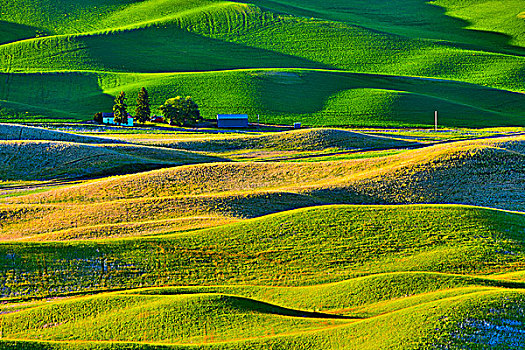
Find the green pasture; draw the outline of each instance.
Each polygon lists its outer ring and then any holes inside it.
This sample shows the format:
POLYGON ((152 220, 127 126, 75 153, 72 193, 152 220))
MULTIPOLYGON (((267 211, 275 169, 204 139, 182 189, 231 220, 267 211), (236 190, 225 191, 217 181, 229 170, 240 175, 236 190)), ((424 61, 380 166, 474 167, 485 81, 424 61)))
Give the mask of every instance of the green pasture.
POLYGON ((17 40, 1 45, 0 105, 25 114, 55 118, 87 120, 96 112, 110 109, 113 95, 123 90, 129 93, 131 104, 141 86, 149 88, 156 107, 174 95, 193 95, 205 117, 212 118, 218 113, 249 113, 254 122, 258 113, 266 123, 289 124, 300 120, 304 125, 368 126, 420 126, 433 124, 433 110, 442 112, 442 125, 476 127, 523 124, 523 96, 509 91, 523 92, 523 51, 520 46, 522 21, 517 0, 486 1, 476 5, 444 0, 432 4, 414 0, 407 7, 405 2, 378 2, 363 12, 362 3, 337 1, 336 11, 315 0, 300 3, 293 1, 258 2, 254 5, 220 1, 151 0, 143 2, 122 1, 111 5, 101 5, 99 0, 80 5, 64 1, 57 5, 44 0, 29 3, 7 2, 2 6, 7 23, 4 42, 15 36, 25 37, 33 30, 23 27, 31 25, 48 34, 26 40, 17 40), (18 15, 20 8, 27 10, 24 19, 18 15), (352 75, 346 72, 365 73, 369 75, 352 75), (505 26, 496 25, 506 17, 505 26))
POLYGON ((8 258, 2 261, 2 288, 5 297, 60 295, 74 292, 155 285, 250 284, 275 285, 304 285, 341 280, 362 275, 400 271, 430 271, 450 273, 479 274, 514 271, 522 265, 523 255, 522 237, 524 224, 523 215, 492 210, 457 206, 328 206, 281 213, 225 226, 164 237, 116 240, 36 243, 3 243, 0 248, 8 258))
POLYGON ((521 2, 517 0, 490 0, 476 1, 440 0, 432 2, 427 2, 415 0, 376 1, 372 3, 365 3, 353 0, 348 1, 342 0, 332 1, 330 7, 317 0, 300 1, 296 0, 280 0, 276 1, 257 1, 257 5, 267 9, 301 16, 321 18, 332 21, 357 25, 374 30, 393 34, 414 39, 422 38, 434 41, 444 41, 451 42, 457 45, 467 45, 485 49, 521 52, 523 29, 525 25, 523 21, 523 7, 521 2))
POLYGON ((0 89, 0 99, 9 101, 12 108, 27 103, 32 103, 32 110, 48 116, 50 111, 61 110, 55 115, 64 118, 90 119, 96 111, 110 111, 112 107, 112 96, 122 90, 128 93, 128 103, 132 111, 137 93, 141 86, 146 86, 151 94, 154 114, 167 96, 190 95, 198 101, 202 115, 212 120, 218 112, 249 113, 251 123, 256 121, 259 113, 261 123, 293 124, 298 121, 307 126, 368 126, 372 125, 385 127, 404 126, 431 126, 434 122, 434 111, 439 110, 439 125, 444 126, 486 127, 493 126, 515 126, 524 125, 521 113, 525 98, 523 94, 451 81, 326 71, 284 69, 280 70, 245 70, 203 73, 159 74, 105 74, 101 77, 92 72, 32 74, 7 74, 3 75, 9 82, 9 88, 0 89), (28 90, 33 91, 30 102, 26 99, 28 90))
MULTIPOLYGON (((499 335, 498 344, 505 345, 521 340, 520 334, 515 338, 501 329, 505 325, 516 333, 524 315, 518 304, 523 301, 523 292, 519 284, 503 287, 487 287, 482 284, 493 284, 488 280, 479 279, 471 286, 461 288, 462 282, 476 279, 427 273, 428 282, 434 279, 428 292, 401 296, 379 303, 370 300, 360 310, 372 310, 378 313, 355 316, 342 316, 340 311, 326 307, 327 312, 310 311, 280 306, 265 301, 277 295, 284 304, 293 304, 298 295, 305 302, 328 297, 333 301, 339 297, 343 305, 351 307, 353 303, 347 299, 340 286, 351 287, 355 281, 349 280, 342 283, 310 288, 255 287, 247 286, 197 288, 159 288, 147 290, 133 290, 128 293, 107 293, 94 296, 69 298, 65 300, 32 303, 28 305, 6 304, 12 311, 2 316, 3 343, 25 344, 21 339, 43 341, 40 345, 82 348, 88 344, 100 348, 125 346, 150 349, 164 344, 166 349, 192 348, 233 349, 248 347, 258 349, 263 347, 300 349, 310 345, 346 349, 358 345, 372 349, 377 348, 378 342, 387 349, 407 348, 407 343, 414 346, 463 345, 487 342, 494 334, 499 335), (443 286, 446 279, 453 280, 458 285, 445 290, 432 290, 443 286), (392 330, 392 322, 404 331, 393 333, 391 338, 379 337, 392 330), (481 332, 488 323, 494 328, 489 335, 481 332), (423 327, 418 329, 420 320, 425 320, 423 327), (107 338, 119 339, 110 343, 107 338), (106 327, 109 321, 113 327, 106 327)), ((385 286, 394 282, 386 275, 364 283, 371 291, 385 276, 385 286)), ((405 278, 410 280, 426 274, 409 274, 405 278)), ((424 288, 425 279, 413 280, 424 288)), ((36 349, 39 343, 33 343, 36 349)))

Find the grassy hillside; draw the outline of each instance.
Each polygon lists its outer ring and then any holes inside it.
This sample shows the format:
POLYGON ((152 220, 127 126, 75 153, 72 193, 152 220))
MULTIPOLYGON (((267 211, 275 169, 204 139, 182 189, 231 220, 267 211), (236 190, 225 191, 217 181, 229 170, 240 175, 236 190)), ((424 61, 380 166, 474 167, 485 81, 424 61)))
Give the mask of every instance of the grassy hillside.
POLYGON ((5 181, 14 180, 28 181, 33 180, 43 180, 106 176, 114 174, 136 172, 155 168, 214 161, 220 161, 220 158, 214 158, 188 152, 173 150, 161 149, 153 147, 125 145, 89 145, 66 142, 32 141, 0 141, 0 161, 4 165, 0 171, 0 178, 5 181))
MULTIPOLYGON (((523 291, 487 290, 472 290, 470 295, 442 295, 442 300, 427 303, 377 317, 353 322, 340 326, 330 326, 328 321, 324 321, 324 329, 316 331, 291 332, 281 336, 272 334, 271 328, 250 339, 237 339, 227 342, 217 342, 212 323, 208 328, 203 343, 190 345, 153 343, 138 343, 80 342, 76 341, 66 342, 37 342, 4 340, 3 345, 11 347, 15 345, 38 349, 54 349, 85 348, 92 346, 102 349, 189 349, 241 349, 245 348, 258 349, 272 348, 277 349, 301 349, 305 347, 349 349, 357 347, 364 349, 416 349, 443 346, 454 349, 464 347, 487 346, 514 347, 522 341, 519 325, 523 321, 523 316, 519 309, 523 296, 523 291), (414 322, 402 322, 408 315, 414 322), (461 331, 455 331, 453 326, 462 326, 461 331), (394 329, 391 324, 398 326, 394 329)), ((141 330, 148 329, 149 321, 147 312, 142 318, 141 330)))
POLYGON ((520 41, 516 40, 522 33, 523 23, 520 16, 523 11, 521 2, 517 0, 493 0, 475 1, 441 0, 430 3, 413 0, 406 1, 396 0, 387 3, 382 1, 366 4, 356 1, 349 1, 337 0, 331 2, 332 6, 327 6, 323 3, 316 0, 299 1, 295 0, 279 0, 277 1, 258 1, 257 4, 262 7, 309 17, 314 17, 346 23, 355 24, 381 32, 394 33, 398 35, 415 39, 420 38, 452 42, 458 45, 473 45, 479 48, 520 52, 518 45, 520 41))
POLYGON ((324 315, 284 308, 240 297, 214 294, 195 295, 159 296, 104 296, 53 305, 49 308, 32 309, 12 314, 4 318, 3 322, 8 338, 34 338, 58 340, 98 340, 113 339, 119 341, 146 341, 166 343, 202 343, 211 338, 215 342, 233 339, 251 338, 255 334, 265 334, 270 327, 275 335, 296 331, 310 331, 346 323, 333 315, 324 315), (51 322, 58 325, 42 332, 42 325, 51 322), (24 319, 31 319, 33 324, 24 324, 24 319), (89 313, 85 312, 86 307, 91 309, 89 313), (112 327, 107 327, 108 322, 112 322, 112 327), (61 319, 57 319, 56 315, 61 315, 61 319), (79 334, 78 329, 85 329, 79 334))
POLYGON ((512 346, 521 340, 523 283, 506 277, 514 274, 478 277, 472 275, 513 271, 523 265, 523 232, 525 222, 522 214, 462 206, 331 206, 296 210, 210 229, 159 237, 74 242, 22 243, 3 243, 0 248, 8 258, 1 264, 3 297, 14 297, 0 308, 3 346, 28 346, 39 349, 98 347, 152 349, 216 348, 221 349, 267 348, 300 349, 305 347, 390 349, 447 346, 453 348, 492 343, 496 336, 500 346, 512 346), (20 303, 17 298, 164 284, 183 286, 131 290, 90 296, 20 303))
POLYGON ((219 113, 248 112, 253 119, 259 113, 267 123, 290 123, 300 121, 307 125, 357 125, 361 126, 430 125, 434 109, 442 111, 442 125, 477 127, 503 125, 522 125, 523 95, 508 91, 522 92, 523 50, 520 46, 522 21, 516 0, 499 1, 497 6, 488 1, 476 6, 450 0, 427 4, 420 1, 368 4, 352 1, 337 2, 331 8, 316 0, 299 3, 295 1, 259 1, 256 5, 221 1, 151 0, 140 2, 122 2, 102 5, 94 1, 80 5, 65 1, 56 6, 45 0, 40 0, 30 4, 14 2, 3 4, 5 19, 19 26, 32 25, 50 35, 15 41, 0 45, 3 78, 0 87, 0 103, 16 111, 29 113, 27 120, 33 115, 87 119, 95 112, 110 109, 112 96, 123 89, 133 97, 142 85, 150 88, 156 107, 169 97, 180 94, 194 96, 207 118, 219 113), (472 20, 477 31, 466 29, 469 23, 455 17, 472 20), (28 9, 24 19, 17 15, 20 8, 28 9), (412 79, 415 77, 448 79, 452 81, 412 79), (271 69, 267 71, 245 71, 240 69, 271 69), (22 81, 30 88, 18 90, 22 81), (370 74, 353 76, 349 72, 370 74), (51 93, 46 89, 50 85, 55 86, 51 93), (505 33, 507 37, 490 32, 505 33), (493 98, 479 98, 488 94, 493 98))
MULTIPOLYGON (((227 163, 205 164, 168 169, 116 178, 111 178, 95 183, 12 199, 13 203, 105 202, 126 199, 142 200, 146 198, 169 199, 164 197, 193 196, 214 211, 217 201, 245 202, 241 210, 235 209, 236 215, 250 216, 263 215, 258 205, 246 205, 252 201, 257 204, 263 197, 280 198, 274 205, 289 205, 289 209, 297 208, 297 197, 293 193, 303 196, 306 202, 365 204, 408 203, 458 203, 519 210, 523 207, 523 192, 520 185, 523 178, 523 136, 519 137, 456 142, 418 149, 379 158, 363 159, 317 163, 279 163, 275 162, 255 163, 227 163)), ((266 213, 272 212, 271 205, 266 213)))
MULTIPOLYGON (((2 239, 59 240, 75 238, 115 237, 154 234, 191 229, 256 217, 287 210, 325 204, 378 204, 451 203, 475 205, 512 210, 523 210, 523 136, 447 143, 379 157, 353 159, 336 161, 288 162, 224 162, 181 166, 130 175, 107 178, 22 196, 3 198, 1 209, 3 218, 2 239)), ((174 150, 132 146, 92 146, 104 154, 140 160, 145 164, 170 162, 181 163, 210 161, 205 156, 174 150)), ((302 131, 277 135, 281 137, 317 135, 302 131)), ((53 157, 57 164, 46 176, 59 173, 61 158, 53 157)), ((71 146, 70 151, 86 150, 92 153, 88 146, 71 146)), ((10 168, 13 174, 21 174, 21 168, 10 168)), ((76 168, 67 167, 67 174, 72 175, 76 168)), ((35 169, 28 173, 35 177, 39 170, 35 169)), ((117 165, 108 163, 105 172, 117 165)), ((106 157, 99 160, 104 164, 106 157)))
POLYGON ((343 130, 323 128, 325 129, 309 129, 259 135, 240 135, 212 138, 210 139, 207 134, 199 138, 183 139, 175 141, 171 140, 148 141, 147 144, 178 149, 219 153, 235 151, 261 150, 274 151, 325 151, 366 150, 411 147, 419 145, 414 142, 407 142, 387 137, 381 137, 343 130))
POLYGON ((87 135, 81 135, 73 133, 57 131, 44 128, 13 124, 6 124, 2 123, 0 126, 0 140, 10 141, 15 140, 19 141, 28 140, 54 141, 73 142, 87 144, 117 143, 122 143, 117 140, 109 140, 105 138, 94 137, 87 135))
MULTIPOLYGON (((130 295, 115 293, 55 302, 15 311, 3 316, 4 333, 8 338, 23 339, 34 339, 38 334, 45 338, 60 341, 62 346, 83 346, 78 340, 88 340, 104 349, 109 343, 98 344, 93 341, 110 337, 129 342, 140 342, 132 348, 157 348, 156 343, 165 344, 166 348, 195 348, 195 343, 214 349, 264 348, 270 345, 277 348, 298 349, 305 345, 347 349, 360 344, 361 348, 377 348, 378 342, 385 348, 398 348, 402 341, 404 348, 417 348, 423 346, 483 344, 498 334, 498 345, 511 345, 521 340, 503 332, 498 325, 508 323, 507 329, 518 331, 517 326, 524 317, 518 308, 523 296, 523 290, 508 291, 502 288, 469 287, 428 293, 390 301, 384 304, 394 308, 377 315, 363 318, 338 317, 325 313, 300 311, 234 295, 184 291, 174 294, 161 290, 150 290, 157 295, 130 295), (404 331, 387 338, 377 336, 389 331, 389 324, 395 323, 404 331), (415 323, 402 322, 409 313, 414 320, 426 320, 418 331, 415 323), (459 332, 450 326, 469 325, 459 332), (111 318, 112 328, 105 327, 111 318), (427 337, 421 337, 422 332, 427 332, 427 337), (197 306, 201 312, 195 313, 197 306), (174 320, 173 315, 181 315, 174 320)), ((283 294, 283 288, 266 288, 267 294, 276 293, 283 294)), ((327 295, 331 286, 317 291, 317 295, 327 295)), ((240 291, 253 288, 240 286, 229 290, 240 291)), ((377 306, 372 303, 366 306, 372 310, 377 306)), ((46 343, 51 349, 54 343, 46 343)), ((312 296, 307 292, 306 299, 312 296)))
POLYGON ((457 206, 329 206, 282 213, 216 228, 155 238, 92 241, 35 243, 3 243, 0 248, 9 258, 4 260, 1 265, 4 296, 41 295, 107 288, 125 288, 148 285, 229 284, 234 283, 296 285, 314 284, 330 281, 338 281, 367 274, 400 271, 430 271, 452 273, 491 273, 517 270, 523 263, 523 215, 492 210, 457 206))
POLYGON ((525 8, 520 0, 399 0, 367 2, 355 0, 261 0, 255 1, 193 0, 0 0, 0 123, 0 149, 0 349, 239 349, 516 349, 525 345, 525 271, 525 135, 525 84, 525 8), (114 96, 124 90, 131 113, 140 88, 147 87, 154 115, 166 98, 192 95, 208 125, 195 129, 149 124, 134 128, 75 123, 90 120, 95 112, 111 112, 114 96), (247 113, 258 126, 248 130, 213 130, 208 124, 219 113, 247 113), (439 130, 433 131, 434 111, 439 111, 439 130), (294 121, 311 128, 290 130, 294 121), (45 127, 19 126, 14 122, 36 123, 45 127))
MULTIPOLYGON (((434 110, 440 110, 440 124, 447 126, 485 126, 522 125, 523 95, 506 91, 455 82, 370 75, 351 74, 339 72, 288 69, 284 70, 257 70, 210 73, 160 74, 105 74, 99 79, 95 73, 4 74, 8 85, 1 90, 2 100, 12 101, 9 108, 13 109, 22 104, 31 105, 31 110, 46 116, 51 110, 54 117, 88 119, 99 110, 111 111, 113 95, 124 89, 128 94, 128 103, 132 105, 141 86, 146 86, 150 92, 154 109, 162 104, 167 96, 180 94, 194 96, 206 118, 214 118, 218 112, 247 112, 254 123, 258 112, 262 123, 291 123, 299 121, 306 125, 404 126, 429 125, 433 123, 434 110), (26 94, 28 89, 38 92, 28 100, 26 94), (54 87, 50 92, 49 83, 54 87)), ((10 117, 2 120, 16 119, 21 117, 10 117)), ((32 120, 26 116, 24 120, 32 120)))
POLYGON ((523 5, 519 1, 511 0, 495 1, 491 0, 481 1, 466 1, 440 0, 435 3, 447 10, 447 15, 465 20, 467 25, 467 29, 476 33, 493 33, 502 34, 500 37, 504 40, 508 40, 508 44, 522 48, 525 47, 525 41, 524 30, 525 26, 523 5))
MULTIPOLYGON (((369 196, 370 200, 391 203, 463 203, 523 211, 522 181, 524 177, 523 166, 525 160, 523 137, 515 139, 505 139, 455 143, 418 150, 394 156, 399 163, 393 162, 376 173, 351 181, 348 187, 341 186, 345 192, 356 192, 369 196)), ((325 192, 332 198, 338 185, 325 192)))

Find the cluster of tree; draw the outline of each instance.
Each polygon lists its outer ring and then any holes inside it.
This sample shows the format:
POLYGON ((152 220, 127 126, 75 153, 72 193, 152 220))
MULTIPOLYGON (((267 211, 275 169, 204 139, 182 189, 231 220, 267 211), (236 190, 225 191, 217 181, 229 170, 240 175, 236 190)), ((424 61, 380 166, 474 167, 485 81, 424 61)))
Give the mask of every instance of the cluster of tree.
POLYGON ((163 113, 164 117, 168 120, 171 125, 184 126, 194 126, 197 122, 202 120, 199 109, 197 105, 190 96, 185 97, 177 96, 177 97, 166 100, 164 104, 158 108, 163 113))
MULTIPOLYGON (((168 99, 159 108, 165 119, 170 125, 185 126, 192 126, 202 119, 198 106, 190 96, 185 97, 177 96, 177 97, 168 99)), ((151 119, 151 110, 150 106, 149 95, 146 88, 142 87, 138 94, 136 102, 135 116, 135 120, 139 123, 143 124, 151 119)), ((114 123, 127 123, 128 116, 125 92, 120 92, 114 101, 113 110, 114 123)), ((99 123, 103 123, 102 113, 98 113, 94 115, 94 120, 99 123)))

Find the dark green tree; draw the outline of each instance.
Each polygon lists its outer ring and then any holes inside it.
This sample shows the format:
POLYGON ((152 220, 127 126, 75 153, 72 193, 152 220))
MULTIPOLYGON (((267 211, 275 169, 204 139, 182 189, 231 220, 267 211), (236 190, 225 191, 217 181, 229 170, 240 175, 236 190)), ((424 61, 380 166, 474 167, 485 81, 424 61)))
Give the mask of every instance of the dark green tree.
POLYGON ((103 114, 102 112, 98 112, 94 115, 93 119, 96 123, 101 124, 103 123, 103 114))
POLYGON ((144 123, 149 120, 150 120, 151 112, 150 107, 149 96, 147 91, 145 87, 142 87, 138 94, 137 101, 137 106, 135 112, 135 117, 139 123, 143 124, 144 123))
POLYGON ((125 102, 126 99, 125 92, 120 92, 118 96, 115 98, 114 103, 113 110, 114 118, 114 122, 120 124, 124 123, 127 124, 127 117, 128 115, 127 110, 127 106, 125 102))
POLYGON ((198 106, 193 100, 190 96, 185 97, 177 96, 177 97, 166 100, 164 104, 158 108, 171 125, 184 126, 191 126, 195 125, 198 121, 202 120, 198 106))

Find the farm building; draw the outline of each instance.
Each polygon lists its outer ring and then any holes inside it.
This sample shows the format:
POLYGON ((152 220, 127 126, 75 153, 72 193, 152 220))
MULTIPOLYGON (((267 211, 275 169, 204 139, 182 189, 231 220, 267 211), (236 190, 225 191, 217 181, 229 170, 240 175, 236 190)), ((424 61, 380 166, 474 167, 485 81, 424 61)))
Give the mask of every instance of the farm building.
POLYGON ((124 123, 118 124, 114 122, 114 114, 112 113, 103 113, 102 117, 103 119, 103 124, 122 125, 129 126, 133 126, 134 124, 134 119, 129 113, 128 116, 127 123, 124 123))
POLYGON ((218 114, 217 117, 217 124, 218 128, 247 128, 248 126, 248 115, 244 114, 218 114))

